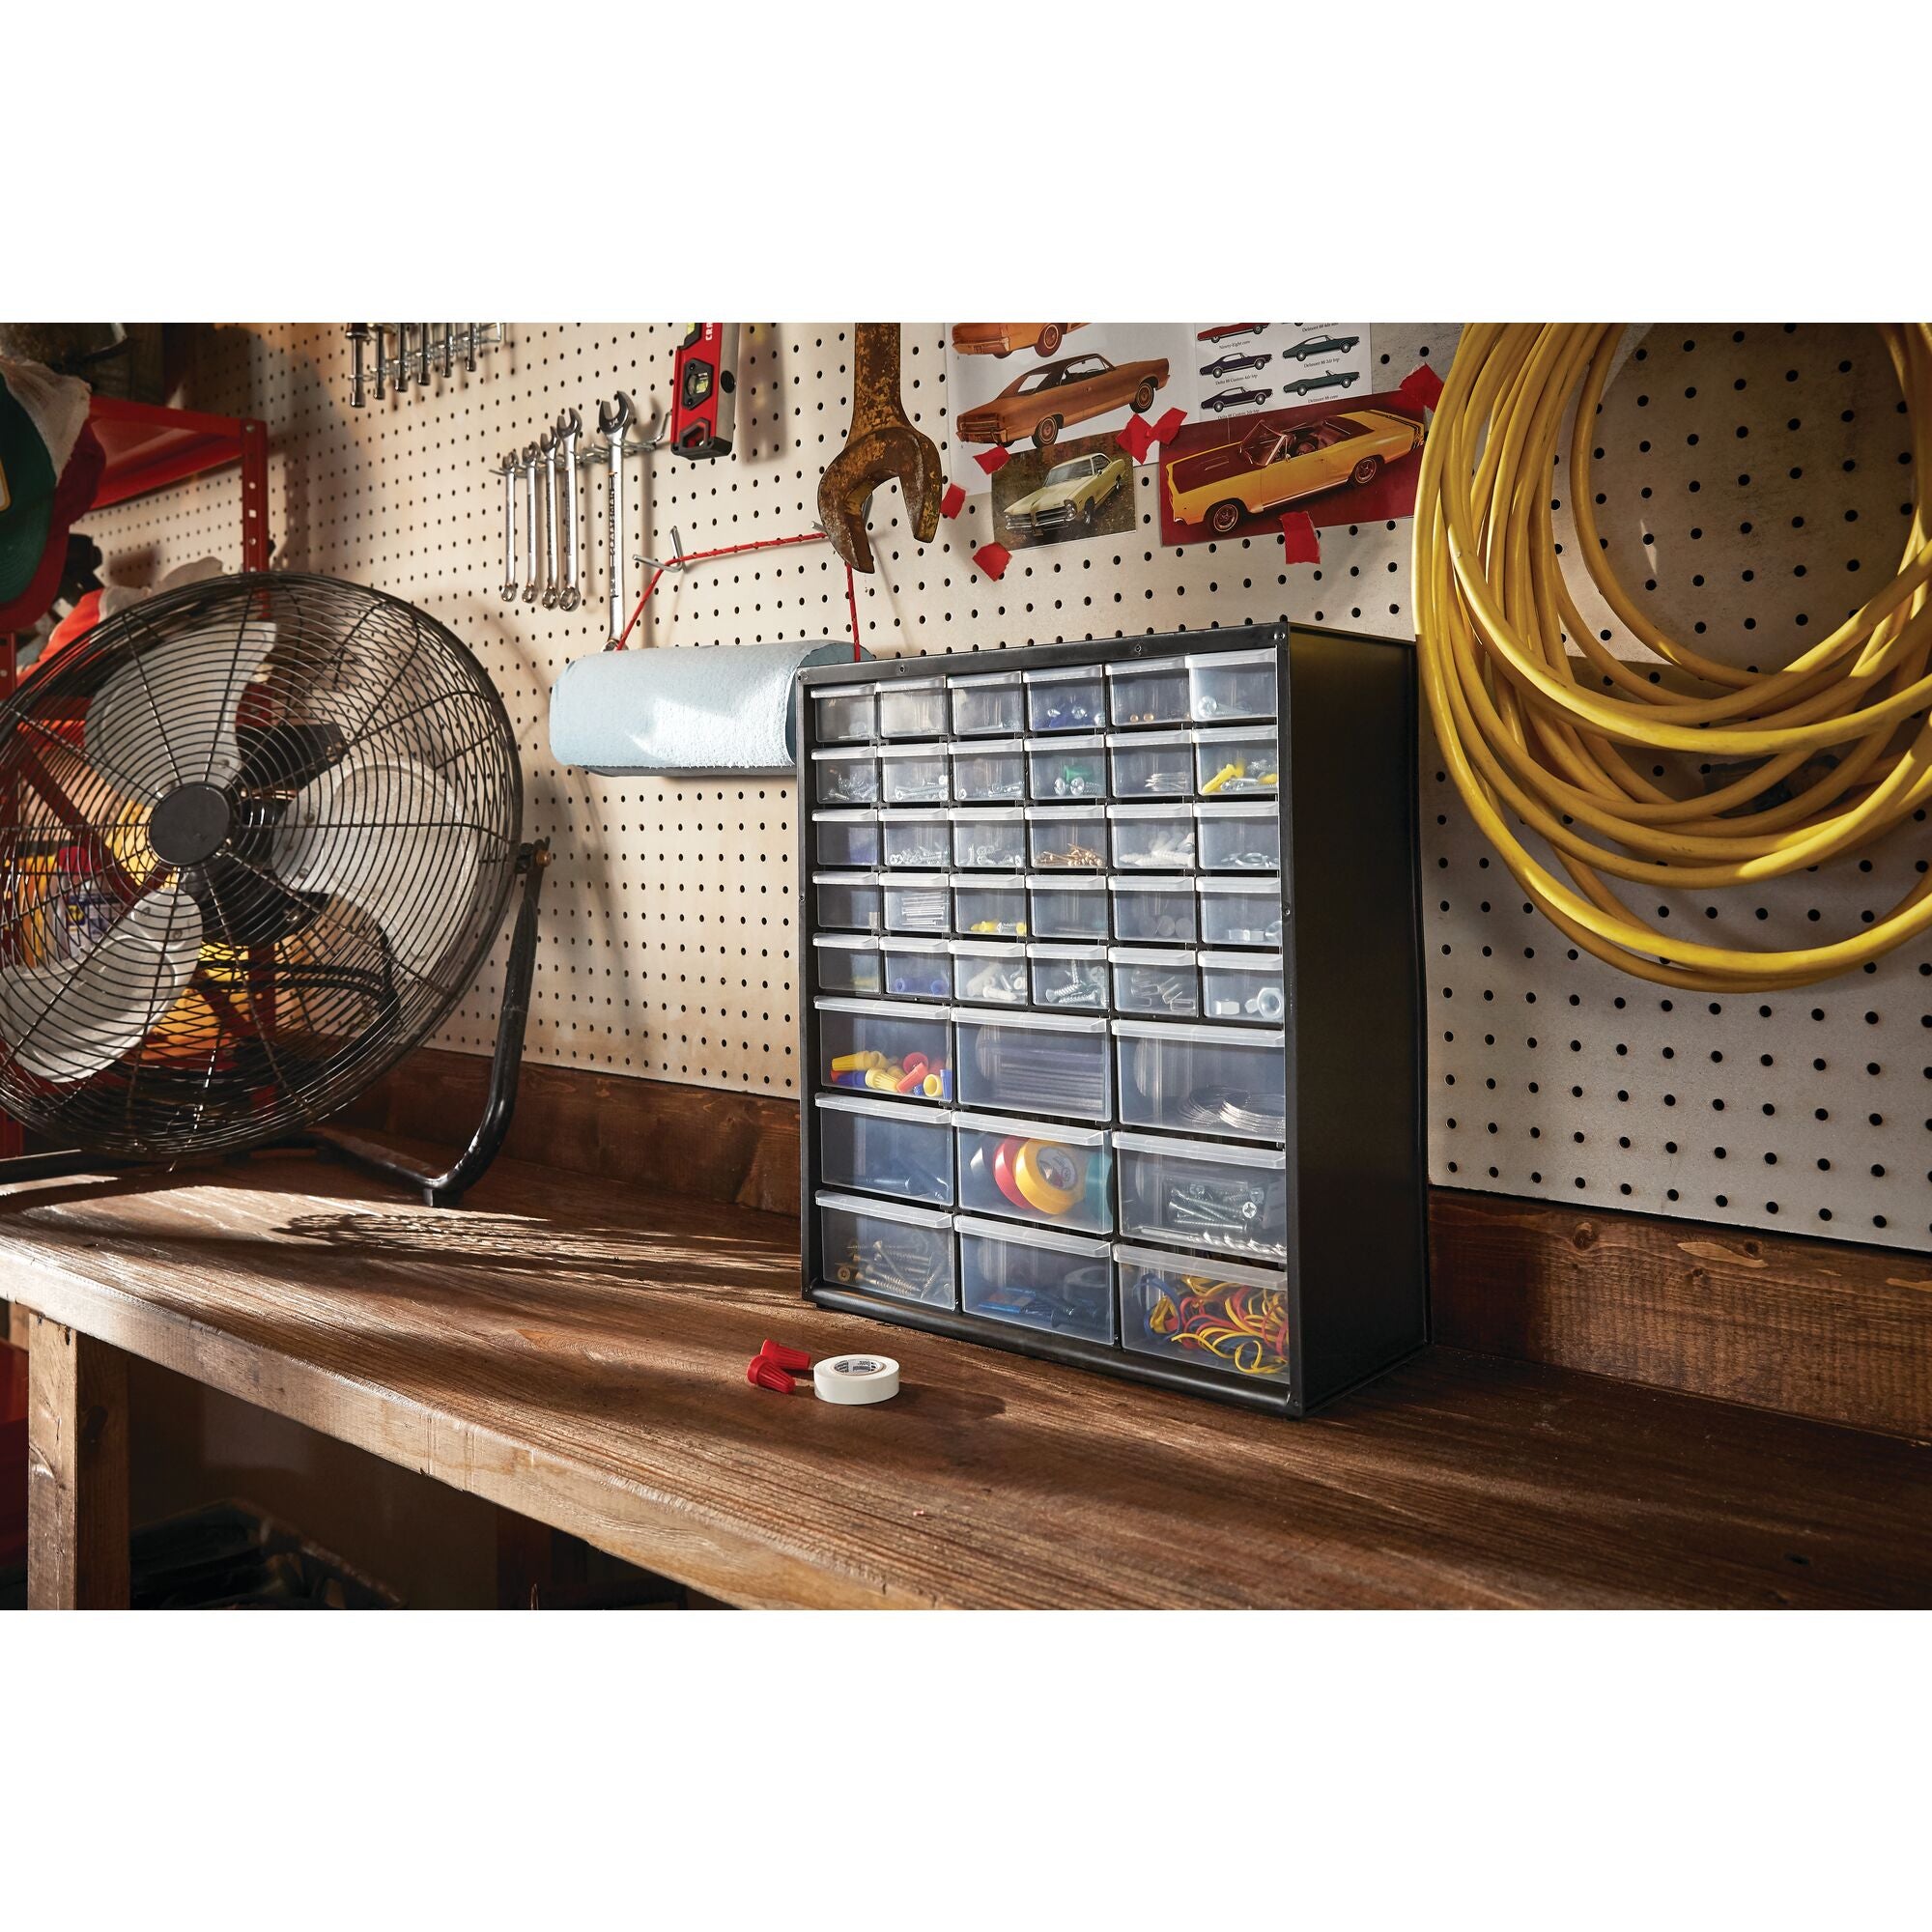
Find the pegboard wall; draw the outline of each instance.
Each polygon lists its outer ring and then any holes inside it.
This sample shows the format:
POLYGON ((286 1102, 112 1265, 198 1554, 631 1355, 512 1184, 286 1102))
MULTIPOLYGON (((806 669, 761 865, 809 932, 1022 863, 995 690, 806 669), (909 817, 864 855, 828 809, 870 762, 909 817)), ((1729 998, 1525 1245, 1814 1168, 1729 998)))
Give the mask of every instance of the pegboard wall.
MULTIPOLYGON (((480 370, 352 412, 341 325, 234 327, 200 335, 183 403, 268 420, 274 565, 368 582, 417 603, 465 638, 497 680, 524 750, 527 835, 554 841, 527 1048, 535 1062, 796 1095, 795 786, 787 781, 609 781, 551 762, 546 725, 550 682, 569 660, 603 646, 606 518, 602 469, 584 470, 585 605, 571 614, 502 603, 502 461, 574 405, 589 423, 616 387, 664 406, 678 325, 517 325, 480 370)), ((1932 948, 1806 993, 1718 1002, 1652 989, 1575 952, 1525 908, 1425 746, 1422 789, 1433 1178, 1439 1182, 1923 1247, 1932 1218, 1932 948)), ((1889 362, 1869 330, 1659 326, 1632 343, 1598 423, 1600 521, 1626 580, 1705 650, 1751 664, 1789 654, 1895 568, 1912 484, 1889 362)), ((1284 567, 1278 536, 1163 549, 1151 468, 1140 469, 1134 535, 1018 553, 999 583, 978 571, 972 554, 993 534, 984 496, 922 549, 910 540, 895 489, 873 500, 877 575, 857 579, 860 635, 873 653, 985 652, 1033 643, 1291 619, 1408 637, 1408 523, 1324 528, 1320 565, 1284 567)), ((664 451, 632 460, 627 488, 635 552, 709 549, 810 529, 821 468, 842 444, 850 408, 851 325, 745 325, 741 340, 738 452, 698 465, 664 451)), ((649 649, 848 636, 844 569, 827 548, 810 546, 728 559, 663 580, 632 642, 649 649)), ((1920 826, 1852 867, 1784 882, 1758 906, 1670 908, 1714 936, 1848 929, 1898 897, 1928 846, 1920 826)), ((231 472, 94 517, 111 581, 141 584, 202 554, 239 564, 239 484, 231 472)), ((907 411, 944 446, 948 428, 943 329, 907 326, 903 362, 907 411)), ((1446 372, 1457 335, 1452 326, 1376 325, 1376 363, 1391 384, 1425 359, 1446 372)), ((493 1042, 507 931, 437 1044, 481 1054, 493 1042)))

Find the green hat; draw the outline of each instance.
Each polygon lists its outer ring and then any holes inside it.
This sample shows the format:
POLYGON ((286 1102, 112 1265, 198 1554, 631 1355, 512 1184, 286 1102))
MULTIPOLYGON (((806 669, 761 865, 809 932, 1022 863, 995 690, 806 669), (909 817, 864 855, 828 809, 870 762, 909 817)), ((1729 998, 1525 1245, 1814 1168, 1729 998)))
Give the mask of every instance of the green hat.
POLYGON ((0 608, 25 595, 39 574, 54 529, 56 489, 87 419, 89 390, 78 379, 58 376, 41 364, 0 358, 0 608))

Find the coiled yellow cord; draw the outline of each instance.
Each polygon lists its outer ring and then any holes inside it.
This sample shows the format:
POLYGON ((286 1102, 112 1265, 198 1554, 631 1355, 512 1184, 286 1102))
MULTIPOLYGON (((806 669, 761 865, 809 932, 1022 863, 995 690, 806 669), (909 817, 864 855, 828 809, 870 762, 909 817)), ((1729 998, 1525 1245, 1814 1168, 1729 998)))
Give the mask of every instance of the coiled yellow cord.
POLYGON ((1880 327, 1911 415, 1914 512, 1896 577, 1846 622, 1781 669, 1751 673, 1706 658, 1662 634, 1633 602, 1605 559, 1593 513, 1590 435, 1572 436, 1569 496, 1584 567, 1616 618, 1681 675, 1654 684, 1647 667, 1615 659, 1577 611, 1555 551, 1548 486, 1567 405, 1577 391, 1576 422, 1591 423, 1612 370, 1621 325, 1470 325, 1464 328, 1425 448, 1414 521, 1413 592, 1422 685, 1447 766, 1471 814, 1527 895, 1577 947, 1644 980, 1683 988, 1730 991, 1796 986, 1852 970, 1932 928, 1932 872, 1884 916, 1849 937, 1804 949, 1761 952, 1694 943, 1637 919, 1600 875, 1668 889, 1733 887, 1786 875, 1869 845, 1932 798, 1932 554, 1923 486, 1932 453, 1932 327, 1916 324, 1880 327), (1678 799, 1636 769, 1623 748, 1765 761, 1720 788, 1678 799), (1577 891, 1541 866, 1515 835, 1512 816, 1549 843, 1577 891), (1799 789, 1782 803, 1726 817, 1797 773, 1799 789), (1827 749, 1836 761, 1820 776, 1802 769, 1827 749))

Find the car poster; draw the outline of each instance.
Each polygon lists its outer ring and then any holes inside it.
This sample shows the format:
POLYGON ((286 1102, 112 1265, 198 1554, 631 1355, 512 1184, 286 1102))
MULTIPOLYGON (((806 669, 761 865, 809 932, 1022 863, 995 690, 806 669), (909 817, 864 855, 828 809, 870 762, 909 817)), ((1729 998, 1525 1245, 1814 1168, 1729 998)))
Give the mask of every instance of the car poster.
MULTIPOLYGON (((947 363, 951 481, 966 494, 991 494, 994 538, 1008 550, 1125 534, 1138 520, 1132 475, 1135 463, 1167 458, 1183 439, 1195 446, 1224 442, 1219 429, 1296 405, 1348 397, 1373 380, 1370 325, 1308 323, 1102 324, 1066 322, 950 324, 947 363), (1149 424, 1179 420, 1166 445, 1119 439, 1136 415, 1149 424)), ((1198 528, 1179 523, 1167 541, 1196 541, 1198 528)), ((1163 530, 1171 520, 1163 484, 1163 530)))

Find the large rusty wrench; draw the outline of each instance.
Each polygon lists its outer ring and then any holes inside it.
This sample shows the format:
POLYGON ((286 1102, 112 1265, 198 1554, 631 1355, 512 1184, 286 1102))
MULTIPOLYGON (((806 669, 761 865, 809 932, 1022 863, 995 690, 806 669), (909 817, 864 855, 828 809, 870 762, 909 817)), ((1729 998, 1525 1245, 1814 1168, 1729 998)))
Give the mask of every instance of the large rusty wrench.
POLYGON ((867 505, 876 487, 897 479, 917 542, 927 543, 936 535, 943 487, 942 466, 936 444, 908 421, 901 400, 900 325, 867 323, 856 325, 853 418, 846 444, 824 471, 818 494, 819 520, 829 541, 847 564, 859 572, 873 572, 874 562, 866 528, 867 505))

